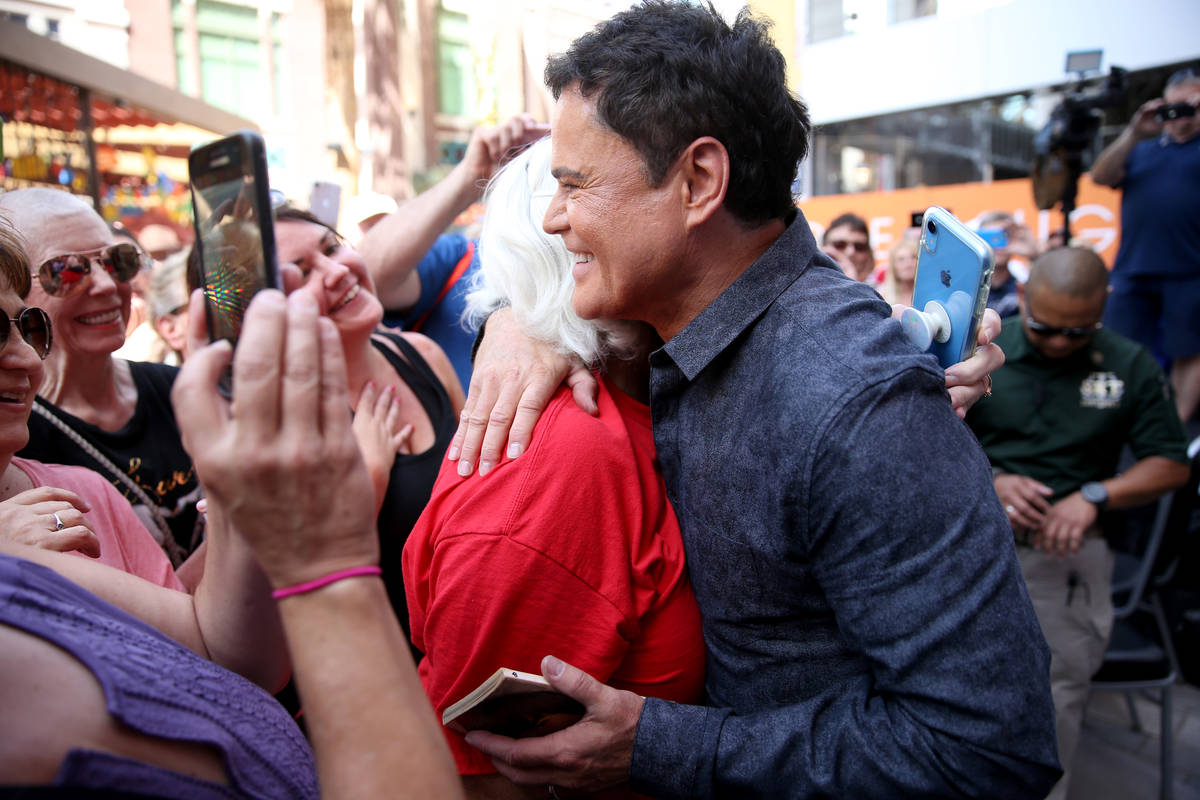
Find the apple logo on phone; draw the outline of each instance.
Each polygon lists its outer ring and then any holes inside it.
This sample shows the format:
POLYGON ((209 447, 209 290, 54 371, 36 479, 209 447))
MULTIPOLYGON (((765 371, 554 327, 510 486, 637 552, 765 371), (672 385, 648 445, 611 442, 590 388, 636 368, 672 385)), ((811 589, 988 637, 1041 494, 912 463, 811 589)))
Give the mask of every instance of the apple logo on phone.
POLYGON ((940 278, 941 282, 945 287, 949 288, 951 281, 951 273, 947 270, 941 270, 940 274, 940 278))

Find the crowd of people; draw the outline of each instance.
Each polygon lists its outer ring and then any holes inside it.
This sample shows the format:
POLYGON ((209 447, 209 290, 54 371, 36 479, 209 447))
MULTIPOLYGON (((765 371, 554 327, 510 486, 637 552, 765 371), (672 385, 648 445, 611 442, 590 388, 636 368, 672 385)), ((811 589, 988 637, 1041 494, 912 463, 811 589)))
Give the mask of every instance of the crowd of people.
MULTIPOLYGON (((0 195, 0 620, 0 784, 161 797, 908 797, 1064 797, 1088 682, 1108 637, 1111 560, 1098 520, 1103 511, 1149 501, 1186 481, 1187 344, 1167 335, 1180 402, 1149 351, 1107 328, 1108 270, 1093 252, 1064 243, 1041 253, 1026 228, 1003 211, 980 216, 998 264, 975 356, 944 370, 910 344, 893 316, 912 301, 919 240, 906 234, 877 273, 867 222, 847 212, 816 240, 790 189, 812 131, 764 22, 744 11, 731 24, 710 7, 677 0, 645 0, 584 34, 545 68, 556 111, 551 127, 524 116, 474 131, 462 162, 439 184, 403 205, 365 203, 355 246, 307 210, 284 204, 274 214, 282 290, 264 289, 250 303, 239 343, 208 342, 196 254, 158 230, 140 241, 67 192, 26 188, 0 195), (440 713, 501 668, 537 673, 583 708, 579 721, 526 739, 441 727, 440 713), (487 210, 477 240, 443 232, 456 214, 482 196, 487 210), (304 730, 274 695, 291 681, 304 730), (130 359, 152 335, 164 363, 130 359), (1061 593, 1082 575, 1091 588, 1087 600, 1061 593), (1138 460, 1118 473, 1122 445, 1138 460), (232 397, 218 386, 231 366, 232 397)), ((1152 102, 1120 139, 1131 203, 1138 203, 1152 102)), ((1200 103, 1200 78, 1169 82, 1166 100, 1200 103)), ((1125 267, 1131 284, 1178 287, 1185 279, 1125 267)), ((1159 129, 1173 142, 1192 141, 1200 129, 1192 122, 1159 129)))

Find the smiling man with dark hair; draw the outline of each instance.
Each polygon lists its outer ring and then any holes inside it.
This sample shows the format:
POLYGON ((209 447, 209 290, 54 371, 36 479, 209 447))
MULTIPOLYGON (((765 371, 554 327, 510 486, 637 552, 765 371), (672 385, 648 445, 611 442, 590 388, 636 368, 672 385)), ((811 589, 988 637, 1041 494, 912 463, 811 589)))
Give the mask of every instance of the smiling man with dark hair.
MULTIPOLYGON (((874 290, 845 276, 819 249, 789 193, 811 129, 805 108, 787 89, 783 59, 762 23, 744 12, 730 25, 709 5, 651 0, 606 21, 549 64, 546 78, 557 100, 550 168, 559 185, 542 224, 573 253, 574 309, 585 318, 635 319, 651 324, 665 344, 650 356, 653 434, 668 493, 679 520, 707 649, 707 707, 682 705, 607 687, 551 656, 542 663, 550 682, 589 708, 583 721, 547 737, 516 741, 475 730, 467 741, 495 758, 496 769, 517 782, 595 790, 629 782, 631 790, 659 797, 1036 797, 1057 779, 1046 647, 1022 584, 1005 517, 991 490, 987 461, 946 397, 945 374, 933 358, 912 348, 874 290)), ((561 535, 572 536, 572 520, 564 517, 561 535)))

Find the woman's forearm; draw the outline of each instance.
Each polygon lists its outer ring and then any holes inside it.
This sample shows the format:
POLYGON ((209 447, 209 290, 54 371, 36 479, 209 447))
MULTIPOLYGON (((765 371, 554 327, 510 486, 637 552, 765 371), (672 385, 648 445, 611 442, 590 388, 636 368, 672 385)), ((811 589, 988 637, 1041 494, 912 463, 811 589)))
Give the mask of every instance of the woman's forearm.
POLYGON ((294 679, 302 701, 317 760, 323 798, 461 798, 462 788, 442 734, 416 672, 407 643, 393 613, 382 581, 368 576, 338 581, 312 593, 294 595, 278 602, 294 664, 294 679))
POLYGON ((285 638, 270 586, 253 552, 240 535, 230 529, 219 507, 210 503, 207 525, 207 553, 202 576, 194 594, 195 621, 209 659, 240 674, 269 691, 277 691, 286 682, 290 668, 285 638))

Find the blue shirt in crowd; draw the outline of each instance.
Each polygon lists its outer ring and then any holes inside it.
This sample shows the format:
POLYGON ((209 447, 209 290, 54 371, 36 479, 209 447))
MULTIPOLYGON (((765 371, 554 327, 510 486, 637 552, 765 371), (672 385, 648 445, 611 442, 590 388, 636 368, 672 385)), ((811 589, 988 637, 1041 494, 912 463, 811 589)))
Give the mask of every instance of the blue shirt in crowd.
POLYGON ((671 500, 681 523, 690 574, 700 606, 708 658, 708 708, 647 699, 637 730, 630 775, 633 790, 661 797, 1043 797, 1059 776, 1046 645, 1019 572, 1010 528, 994 492, 988 462, 968 428, 954 415, 935 358, 915 351, 872 288, 848 279, 819 251, 801 214, 786 231, 736 282, 652 357, 652 409, 655 439, 671 500))
POLYGON ((1148 275, 1193 278, 1200 276, 1200 136, 1180 144, 1165 136, 1137 143, 1124 163, 1125 175, 1121 183, 1121 240, 1113 272, 1120 275, 1148 275))
POLYGON ((465 297, 479 268, 479 256, 477 247, 469 267, 438 303, 438 298, 461 258, 466 254, 469 242, 466 237, 456 234, 441 235, 415 268, 420 276, 421 292, 416 304, 407 314, 401 315, 389 312, 384 323, 408 330, 425 315, 429 314, 418 330, 436 341, 446 353, 465 391, 469 386, 472 369, 471 354, 477 330, 464 324, 462 317, 465 306, 465 297))

